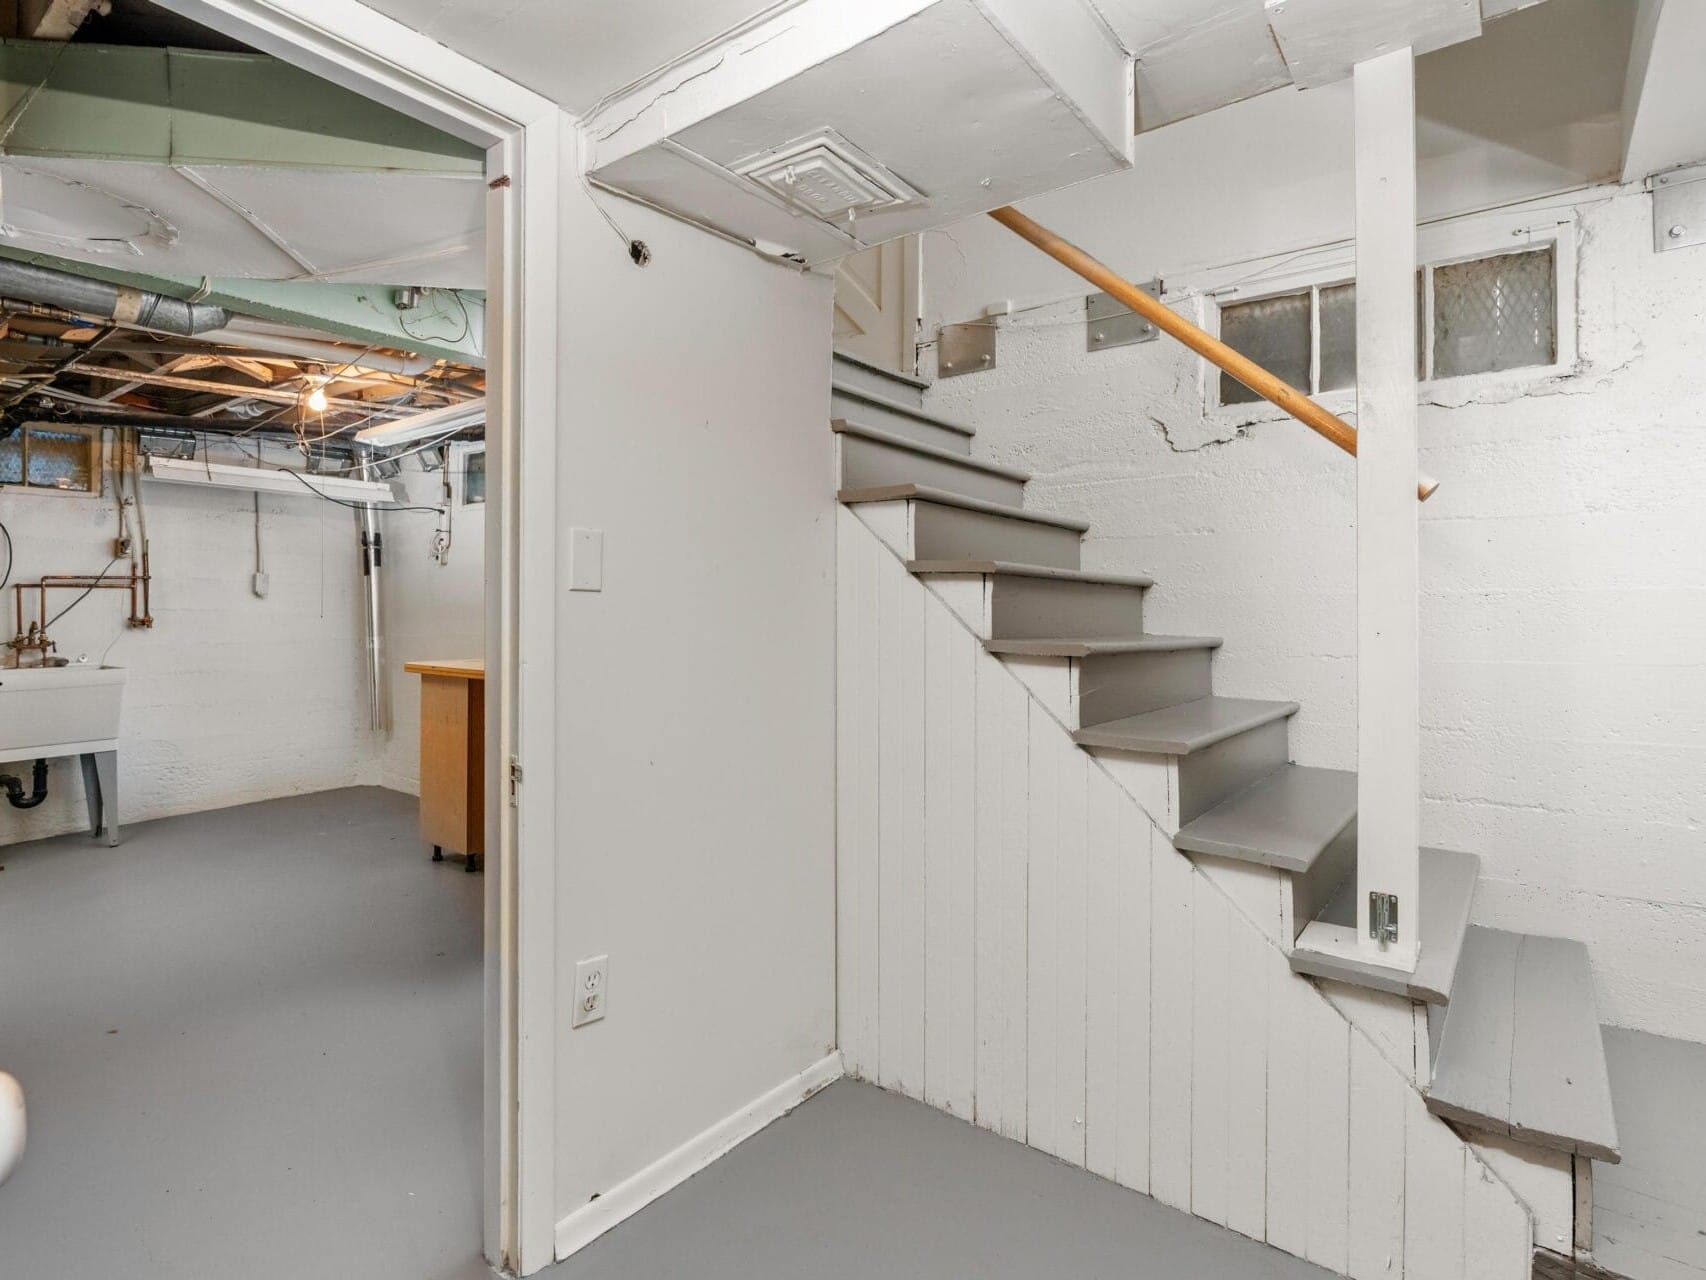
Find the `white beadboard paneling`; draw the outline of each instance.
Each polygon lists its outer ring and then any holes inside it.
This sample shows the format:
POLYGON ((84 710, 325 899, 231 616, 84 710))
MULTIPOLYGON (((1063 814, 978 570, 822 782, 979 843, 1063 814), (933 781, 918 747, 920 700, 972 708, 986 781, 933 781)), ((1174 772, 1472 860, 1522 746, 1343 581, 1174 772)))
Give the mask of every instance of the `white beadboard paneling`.
POLYGON ((1086 947, 1088 830, 1087 825, 1087 784, 1088 756, 1057 732, 1053 752, 1059 768, 1058 791, 1059 834, 1057 850, 1056 1021, 1057 1156, 1081 1167, 1086 1158, 1086 947))
POLYGON ((924 885, 925 909, 924 974, 924 1019, 925 1041, 924 1099, 929 1105, 948 1110, 948 1065, 952 1052, 949 1011, 952 964, 951 924, 952 878, 950 870, 953 788, 951 767, 957 748, 952 703, 951 657, 952 621, 939 610, 924 610, 924 666, 923 689, 924 729, 924 885))
POLYGON ((1390 1066, 1367 1036, 1353 1031, 1350 1038, 1349 1274, 1357 1280, 1387 1280, 1403 1262, 1404 1241, 1406 1095, 1410 1092, 1404 1077, 1390 1066))
POLYGON ((923 594, 894 558, 884 557, 879 579, 879 793, 879 928, 881 956, 878 968, 879 1038, 878 1077, 883 1086, 917 1097, 922 1096, 924 1069, 924 712, 922 696, 924 659, 923 594))
POLYGON ((840 603, 839 1023, 849 1069, 1335 1271, 1388 1280, 1469 1273, 1480 1280, 1525 1280, 1527 1213, 1508 1186, 1426 1109, 1411 1082, 1416 1023, 1406 1004, 1339 987, 1323 991, 1292 974, 1272 932, 1280 924, 1280 878, 1262 870, 1191 864, 1105 761, 1079 750, 1042 702, 862 524, 839 523, 840 603))
POLYGON ((859 1078, 876 1080, 877 967, 881 951, 877 928, 876 878, 878 821, 877 647, 879 547, 846 508, 838 510, 838 848, 837 852, 838 1034, 847 1072, 859 1078))
POLYGON ((1267 1239, 1270 1244, 1296 1256, 1304 1256, 1308 1239, 1309 1199, 1309 1117, 1308 1096, 1310 1076, 1308 1003, 1315 997, 1295 983, 1276 982, 1271 985, 1267 1014, 1269 1105, 1268 1112, 1267 1239))
POLYGON ((1086 771, 1086 884, 1097 891, 1087 891, 1085 935, 1085 1167, 1104 1177, 1117 1181, 1120 1131, 1120 992, 1132 976, 1122 969, 1120 948, 1121 900, 1120 799, 1111 781, 1097 768, 1086 771))
POLYGON ((1525 1280, 1529 1272, 1533 1241, 1533 1229, 1529 1213, 1508 1186, 1471 1155, 1466 1158, 1463 1182, 1463 1236, 1465 1243, 1462 1275, 1468 1280, 1525 1280))
POLYGON ((975 953, 974 946, 977 788, 976 783, 976 664, 982 650, 972 635, 958 626, 950 628, 949 649, 950 714, 954 727, 954 750, 949 769, 951 815, 947 832, 949 847, 945 870, 949 878, 947 945, 949 949, 947 1008, 938 1012, 948 1020, 945 1096, 947 1110, 968 1119, 974 1114, 975 1034, 975 953))
POLYGON ((1118 1140, 1115 1177, 1123 1185, 1148 1193, 1151 1186, 1151 1132, 1149 1102, 1151 1094, 1152 892, 1152 859, 1161 837, 1147 817, 1133 805, 1117 799, 1119 821, 1118 852, 1118 975, 1116 997, 1118 1028, 1118 1140))
POLYGON ((1231 1023, 1229 979, 1229 934, 1231 909, 1223 893, 1202 874, 1191 876, 1192 900, 1193 1005, 1191 1031, 1191 1210, 1194 1215, 1224 1225, 1227 1217, 1229 1082, 1231 1023))
POLYGON ((1028 1077, 1027 1125, 1030 1145, 1054 1155, 1061 1150, 1057 1060, 1059 1017, 1057 992, 1059 915, 1059 795, 1058 736, 1055 725, 1040 704, 1031 702, 1028 719, 1029 746, 1028 933, 1028 1077))
POLYGON ((1254 1239, 1265 1239, 1266 1226, 1267 1125, 1268 1091, 1266 1018, 1272 982, 1290 982, 1289 966, 1263 935, 1229 918, 1228 937, 1228 1029, 1227 1194, 1226 1226, 1254 1239))
POLYGON ((1151 969, 1151 1091, 1150 1098, 1151 1192, 1160 1202, 1189 1211, 1191 1201, 1191 1171, 1193 1004, 1193 880, 1197 877, 1186 859, 1156 841, 1152 861, 1151 969))
MULTIPOLYGON (((1405 1135, 1405 1251, 1407 1280, 1442 1280, 1463 1276, 1465 1260, 1465 1166, 1473 1165, 1478 1173, 1484 1167, 1467 1155, 1464 1145, 1429 1113, 1419 1092, 1406 1092, 1405 1135)), ((1480 1249, 1478 1241, 1469 1253, 1480 1249)))
POLYGON ((1308 1118, 1307 1147, 1308 1206, 1305 1257, 1342 1275, 1348 1268, 1349 1027, 1324 999, 1312 992, 1302 1004, 1305 1014, 1308 1072, 1306 1100, 1308 1118))

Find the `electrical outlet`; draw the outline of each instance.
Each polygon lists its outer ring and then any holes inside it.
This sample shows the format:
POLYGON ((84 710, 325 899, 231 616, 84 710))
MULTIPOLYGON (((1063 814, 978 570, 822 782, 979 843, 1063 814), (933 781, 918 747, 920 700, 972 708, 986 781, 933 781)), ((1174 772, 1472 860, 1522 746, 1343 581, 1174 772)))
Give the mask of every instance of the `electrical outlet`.
POLYGON ((605 1018, 608 999, 609 958, 607 954, 582 960, 575 966, 574 987, 574 1003, 571 1021, 573 1029, 605 1018))

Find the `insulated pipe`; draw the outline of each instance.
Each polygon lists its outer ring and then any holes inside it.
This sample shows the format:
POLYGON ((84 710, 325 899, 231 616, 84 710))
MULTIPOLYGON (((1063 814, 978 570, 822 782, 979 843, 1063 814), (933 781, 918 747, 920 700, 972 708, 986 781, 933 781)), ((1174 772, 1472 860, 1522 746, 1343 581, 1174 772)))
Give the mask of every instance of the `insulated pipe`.
POLYGON ((232 319, 226 308, 186 302, 153 292, 112 284, 24 262, 0 259, 0 295, 60 308, 82 316, 108 318, 119 324, 183 336, 195 336, 224 326, 232 319))
POLYGON ((202 331, 200 336, 227 344, 339 366, 347 363, 353 366, 408 377, 417 377, 433 369, 438 362, 435 357, 416 355, 392 355, 370 351, 363 353, 361 346, 340 344, 308 337, 286 326, 277 326, 240 316, 233 316, 222 328, 202 331))

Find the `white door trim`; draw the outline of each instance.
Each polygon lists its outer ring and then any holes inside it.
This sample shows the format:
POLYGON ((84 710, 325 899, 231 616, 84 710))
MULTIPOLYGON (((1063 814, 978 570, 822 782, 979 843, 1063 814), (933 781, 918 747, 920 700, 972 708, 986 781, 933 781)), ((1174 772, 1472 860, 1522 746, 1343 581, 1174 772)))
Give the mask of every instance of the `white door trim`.
POLYGON ((556 105, 355 0, 159 0, 162 6, 486 149, 493 194, 488 204, 488 440, 487 565, 487 782, 485 1168, 483 1203, 484 1252, 492 1262, 525 1275, 554 1261, 555 1083, 555 796, 555 514, 559 209, 559 173, 574 161, 573 122, 556 105), (516 808, 507 803, 511 757, 540 785, 519 785, 516 808))

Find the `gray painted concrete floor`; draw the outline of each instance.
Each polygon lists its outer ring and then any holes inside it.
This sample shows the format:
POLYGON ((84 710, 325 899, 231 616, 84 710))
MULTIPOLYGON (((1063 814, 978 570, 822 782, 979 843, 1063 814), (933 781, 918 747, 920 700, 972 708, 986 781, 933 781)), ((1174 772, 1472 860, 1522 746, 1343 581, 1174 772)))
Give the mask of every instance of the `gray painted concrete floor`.
POLYGON ((573 1257, 539 1274, 545 1280, 651 1280, 668 1276, 704 1280, 954 1280, 1056 1280, 1202 1278, 1249 1280, 1318 1280, 1331 1274, 925 1106, 867 1085, 843 1080, 822 1092, 573 1257))
POLYGON ((1616 1028, 1605 1028, 1604 1039, 1622 1157, 1620 1164, 1594 1163, 1594 1258, 1602 1267, 1637 1280, 1699 1280, 1706 1275, 1706 1045, 1616 1028))
POLYGON ((433 863, 417 838, 414 799, 376 789, 349 789, 130 826, 115 850, 76 836, 0 849, 0 1060, 23 1083, 29 1112, 29 1147, 18 1172, 0 1191, 0 1276, 73 1280, 318 1280, 487 1280, 479 1254, 482 877, 464 875, 459 862, 433 863))

